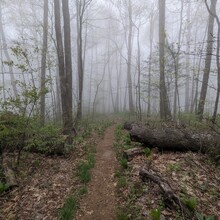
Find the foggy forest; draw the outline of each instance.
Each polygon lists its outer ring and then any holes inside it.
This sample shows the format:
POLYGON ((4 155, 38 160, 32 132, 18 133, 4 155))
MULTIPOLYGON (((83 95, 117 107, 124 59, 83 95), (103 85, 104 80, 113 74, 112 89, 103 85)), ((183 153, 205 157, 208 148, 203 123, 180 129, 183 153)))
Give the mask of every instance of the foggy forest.
POLYGON ((220 219, 220 168, 220 117, 219 113, 220 79, 220 2, 215 0, 40 0, 0 0, 0 156, 0 219, 43 219, 79 220, 95 219, 123 220, 154 219, 193 219, 197 220, 220 219))
POLYGON ((1 97, 3 101, 17 96, 21 93, 23 88, 19 83, 31 90, 34 89, 37 94, 43 93, 41 99, 37 100, 35 108, 40 110, 45 121, 62 120, 62 76, 67 77, 67 82, 63 82, 65 87, 71 90, 71 110, 73 117, 79 119, 84 115, 93 115, 97 113, 103 113, 128 112, 136 114, 139 119, 143 114, 176 119, 182 113, 194 113, 201 117, 205 115, 215 120, 218 113, 218 51, 218 18, 216 12, 218 5, 213 2, 211 6, 202 1, 176 1, 176 3, 167 0, 165 5, 162 5, 159 12, 157 1, 132 1, 99 1, 69 2, 66 11, 55 12, 53 0, 48 2, 22 1, 1 1, 1 8, 1 71, 1 97), (70 64, 70 73, 65 73, 69 68, 65 66, 70 64), (63 57, 64 65, 60 60, 59 56, 63 57), (58 69, 63 65, 62 70, 58 69), (69 22, 65 22, 66 18, 69 22))

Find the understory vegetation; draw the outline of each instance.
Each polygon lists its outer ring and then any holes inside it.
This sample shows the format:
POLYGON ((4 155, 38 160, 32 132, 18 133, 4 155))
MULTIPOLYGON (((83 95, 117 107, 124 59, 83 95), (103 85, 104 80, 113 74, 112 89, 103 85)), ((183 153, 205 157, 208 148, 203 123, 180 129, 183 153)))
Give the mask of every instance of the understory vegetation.
MULTIPOLYGON (((51 214, 51 218, 56 218, 68 220, 73 218, 77 211, 79 200, 87 191, 87 184, 91 177, 91 170, 95 164, 96 142, 103 137, 105 130, 112 122, 99 115, 96 119, 86 118, 77 126, 77 134, 63 135, 60 127, 52 123, 48 123, 42 126, 37 116, 27 118, 7 111, 1 113, 0 118, 0 142, 2 162, 0 176, 0 192, 3 199, 1 203, 2 208, 0 215, 7 219, 12 215, 12 219, 19 216, 24 219, 30 217, 25 216, 25 208, 20 206, 21 202, 26 198, 29 202, 26 206, 28 207, 41 201, 41 206, 48 209, 48 214, 51 214), (27 188, 33 189, 34 194, 28 193, 27 188), (12 186, 10 177, 16 182, 12 186), (57 197, 57 202, 50 196, 57 197), (52 191, 56 195, 51 195, 52 191), (48 203, 51 199, 52 203, 48 203), (57 203, 56 207, 53 203, 57 203), (14 202, 9 202, 14 199, 14 202), (8 175, 8 169, 10 174, 8 175)), ((44 216, 48 215, 43 213, 44 216)))

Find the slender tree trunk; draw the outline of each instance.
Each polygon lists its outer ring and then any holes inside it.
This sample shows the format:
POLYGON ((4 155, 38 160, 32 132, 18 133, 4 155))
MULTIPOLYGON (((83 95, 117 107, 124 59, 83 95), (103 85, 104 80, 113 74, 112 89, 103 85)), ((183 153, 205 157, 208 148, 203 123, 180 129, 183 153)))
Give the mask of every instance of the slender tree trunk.
POLYGON ((189 60, 190 47, 191 29, 191 24, 190 19, 191 15, 190 10, 191 12, 191 4, 189 0, 188 4, 187 15, 187 34, 186 39, 187 43, 186 54, 186 72, 185 89, 185 112, 187 112, 188 114, 190 107, 190 94, 189 96, 190 88, 190 58, 189 60))
MULTIPOLYGON (((12 61, 8 52, 6 39, 5 35, 4 30, 2 19, 2 1, 0 1, 0 31, 2 42, 4 53, 4 54, 6 58, 7 62, 9 62, 9 73, 12 87, 14 95, 17 97, 18 96, 18 92, 16 84, 16 81, 14 76, 12 64, 11 66, 10 62, 12 61)), ((3 63, 2 64, 3 66, 3 63)))
MULTIPOLYGON (((1 49, 0 53, 1 57, 1 63, 2 61, 1 65, 2 79, 2 86, 3 100, 5 103, 6 99, 5 84, 5 76, 4 72, 3 59, 3 54, 1 49)), ((1 44, 1 40, 0 42, 1 44)))
POLYGON ((128 51, 127 68, 127 76, 128 90, 129 106, 129 110, 132 114, 134 111, 133 94, 132 80, 131 73, 131 67, 132 49, 132 40, 133 30, 132 15, 132 11, 131 0, 128 0, 128 4, 129 22, 129 26, 128 43, 128 51))
POLYGON ((216 58, 217 74, 217 91, 215 103, 214 110, 212 118, 212 121, 215 122, 217 114, 219 101, 220 91, 220 56, 220 38, 220 22, 219 18, 216 13, 216 10, 211 11, 207 3, 207 1, 205 1, 206 7, 209 12, 209 14, 213 16, 216 20, 218 26, 217 39, 217 47, 216 58))
POLYGON ((77 60, 78 78, 78 86, 79 84, 78 99, 77 112, 76 121, 79 121, 82 117, 82 107, 83 89, 84 72, 83 69, 83 61, 82 46, 83 48, 82 41, 82 32, 83 18, 83 14, 84 12, 82 8, 83 6, 81 1, 76 1, 77 13, 77 60))
POLYGON ((44 10, 43 27, 43 45, 41 59, 41 95, 41 103, 40 108, 41 114, 41 125, 44 125, 45 123, 45 88, 46 70, 46 66, 47 50, 48 32, 48 0, 44 0, 44 10))
POLYGON ((160 72, 160 115, 161 119, 165 119, 171 118, 171 113, 169 108, 169 104, 166 85, 165 80, 165 49, 164 51, 165 43, 165 0, 160 0, 158 1, 159 3, 159 52, 160 72))
MULTIPOLYGON (((212 52, 213 46, 213 34, 214 22, 214 18, 210 13, 209 15, 208 31, 207 36, 207 46, 206 53, 205 66, 203 74, 203 78, 202 85, 199 102, 198 106, 198 110, 197 115, 198 115, 200 120, 202 120, 204 111, 204 109, 206 98, 207 91, 209 78, 211 63, 212 52)), ((217 0, 212 0, 210 10, 213 14, 215 11, 217 0)))
POLYGON ((138 114, 138 120, 142 121, 142 114, 141 99, 141 62, 140 58, 141 60, 140 49, 140 31, 138 27, 137 32, 138 32, 137 35, 137 39, 138 53, 137 60, 138 58, 137 62, 138 70, 138 76, 137 89, 137 93, 138 97, 137 98, 138 114))
POLYGON ((147 98, 148 96, 147 109, 147 116, 150 117, 151 113, 151 83, 152 61, 153 44, 154 27, 154 19, 153 14, 150 19, 150 51, 149 60, 148 77, 148 94, 147 98))

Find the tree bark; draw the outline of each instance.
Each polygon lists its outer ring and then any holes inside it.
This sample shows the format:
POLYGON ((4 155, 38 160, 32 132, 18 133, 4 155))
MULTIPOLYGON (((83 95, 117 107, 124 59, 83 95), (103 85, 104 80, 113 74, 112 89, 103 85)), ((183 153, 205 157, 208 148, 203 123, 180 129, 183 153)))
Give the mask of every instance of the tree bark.
POLYGON ((128 1, 128 6, 129 22, 128 45, 128 50, 127 67, 127 76, 128 92, 129 106, 129 110, 132 114, 134 111, 133 94, 132 79, 131 74, 131 70, 132 46, 132 36, 133 32, 132 15, 132 11, 131 0, 128 1))
POLYGON ((216 11, 212 12, 209 7, 207 3, 207 1, 205 1, 206 7, 209 13, 210 14, 215 18, 218 26, 217 39, 217 47, 216 58, 217 74, 217 92, 216 97, 214 110, 212 118, 212 121, 215 122, 217 114, 218 108, 219 99, 220 93, 220 56, 219 58, 220 54, 220 50, 219 52, 220 48, 220 22, 219 18, 216 13, 216 11))
POLYGON ((190 22, 191 16, 191 3, 189 0, 188 4, 187 13, 187 34, 186 39, 187 43, 186 54, 186 68, 185 75, 186 73, 185 88, 185 112, 188 113, 189 113, 190 109, 190 76, 190 47, 191 29, 191 20, 190 22))
POLYGON ((73 124, 72 113, 72 102, 73 104, 72 95, 72 67, 71 42, 71 34, 70 23, 69 4, 69 0, 62 0, 63 17, 64 25, 64 37, 65 65, 65 71, 66 91, 66 108, 67 116, 68 120, 64 122, 64 128, 69 131, 73 130, 72 129, 73 124))
POLYGON ((41 96, 40 110, 41 112, 41 125, 44 125, 45 123, 45 91, 46 85, 45 87, 46 71, 46 66, 47 50, 48 32, 48 0, 44 0, 44 10, 43 27, 43 45, 41 59, 41 96))
POLYGON ((152 128, 148 126, 135 123, 126 123, 124 126, 125 129, 128 130, 132 141, 136 141, 141 143, 150 148, 158 148, 159 150, 176 151, 186 151, 201 152, 205 153, 209 150, 211 146, 217 146, 218 141, 215 135, 206 132, 202 132, 196 133, 185 129, 181 129, 170 127, 156 128, 152 128))
POLYGON ((60 86, 61 95, 62 111, 63 127, 64 133, 68 132, 68 130, 71 130, 70 126, 70 124, 72 128, 72 121, 70 117, 71 115, 72 117, 72 111, 70 115, 70 104, 68 104, 69 101, 73 102, 72 101, 67 99, 71 96, 67 93, 69 92, 68 89, 69 89, 67 85, 65 61, 64 58, 64 52, 62 36, 61 28, 60 13, 60 0, 54 0, 55 23, 55 24, 55 28, 57 43, 57 51, 59 68, 60 86))
MULTIPOLYGON (((202 120, 204 111, 204 109, 206 98, 207 91, 209 78, 211 63, 212 54, 213 44, 213 34, 214 22, 214 18, 212 14, 209 14, 208 32, 207 35, 207 46, 206 53, 205 66, 203 74, 203 78, 202 85, 199 102, 198 106, 198 110, 197 114, 200 120, 202 120)), ((213 13, 215 13, 215 11, 217 0, 212 0, 211 2, 210 11, 213 13)))
MULTIPOLYGON (((7 60, 7 62, 9 62, 9 71, 11 83, 14 94, 17 98, 18 94, 18 92, 16 84, 16 81, 14 76, 12 64, 11 66, 10 62, 13 60, 10 58, 10 56, 8 52, 6 39, 3 25, 2 18, 2 1, 0 1, 0 31, 2 40, 3 48, 4 53, 7 60)), ((5 91, 3 91, 4 99, 5 101, 5 91)), ((3 70, 2 72, 3 76, 1 77, 5 77, 4 76, 3 70)), ((1 61, 3 62, 3 60, 1 61)), ((3 65, 3 63, 1 64, 3 65)), ((4 83, 4 80, 3 81, 4 83)))
POLYGON ((165 50, 164 52, 165 44, 165 0, 160 0, 158 1, 159 5, 159 52, 160 72, 160 115, 161 119, 166 119, 164 120, 171 118, 171 112, 170 112, 167 90, 165 80, 165 50))

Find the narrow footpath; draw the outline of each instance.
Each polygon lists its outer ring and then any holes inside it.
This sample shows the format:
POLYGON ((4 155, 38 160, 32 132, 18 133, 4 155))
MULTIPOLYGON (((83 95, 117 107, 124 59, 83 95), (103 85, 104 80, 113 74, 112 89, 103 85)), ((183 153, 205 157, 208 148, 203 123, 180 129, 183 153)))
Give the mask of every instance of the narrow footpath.
POLYGON ((92 172, 92 178, 88 186, 88 193, 85 195, 80 204, 80 208, 75 219, 80 220, 115 220, 115 207, 116 207, 115 188, 114 175, 117 164, 116 156, 113 150, 114 134, 115 126, 111 126, 106 130, 104 138, 97 146, 96 151, 96 164, 92 172))

